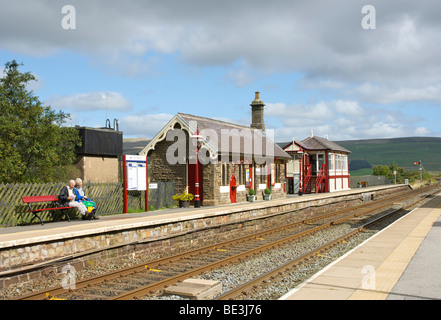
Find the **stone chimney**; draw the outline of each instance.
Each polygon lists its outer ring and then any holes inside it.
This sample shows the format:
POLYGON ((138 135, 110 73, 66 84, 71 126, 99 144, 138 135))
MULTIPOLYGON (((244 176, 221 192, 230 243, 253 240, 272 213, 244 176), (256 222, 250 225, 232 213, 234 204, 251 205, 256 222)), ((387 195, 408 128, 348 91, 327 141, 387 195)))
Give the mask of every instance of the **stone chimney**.
POLYGON ((255 100, 251 102, 252 114, 252 119, 251 128, 255 128, 260 130, 265 133, 264 114, 264 108, 265 104, 260 100, 260 92, 255 92, 255 100))

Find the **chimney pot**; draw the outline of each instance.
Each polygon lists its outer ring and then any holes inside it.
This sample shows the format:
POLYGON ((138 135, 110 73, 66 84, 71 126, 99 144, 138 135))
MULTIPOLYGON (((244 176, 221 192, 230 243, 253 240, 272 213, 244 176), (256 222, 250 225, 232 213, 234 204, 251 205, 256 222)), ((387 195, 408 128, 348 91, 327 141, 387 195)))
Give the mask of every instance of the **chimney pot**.
POLYGON ((251 126, 252 128, 256 128, 262 131, 263 132, 265 132, 264 115, 264 108, 265 104, 260 100, 260 92, 256 91, 255 94, 255 100, 251 102, 252 114, 252 122, 251 126))

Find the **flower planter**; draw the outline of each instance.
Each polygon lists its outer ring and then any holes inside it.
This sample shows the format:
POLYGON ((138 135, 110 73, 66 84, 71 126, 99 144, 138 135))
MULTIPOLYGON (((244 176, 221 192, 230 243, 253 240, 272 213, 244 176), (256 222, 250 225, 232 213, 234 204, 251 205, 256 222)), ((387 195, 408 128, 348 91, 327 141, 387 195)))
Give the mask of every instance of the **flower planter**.
POLYGON ((191 202, 194 198, 194 196, 190 193, 184 192, 181 194, 177 194, 172 197, 179 205, 179 208, 188 208, 190 204, 190 200, 191 202))
POLYGON ((179 207, 182 208, 189 208, 190 204, 190 201, 185 201, 179 200, 179 207))
POLYGON ((264 192, 263 196, 264 200, 271 200, 271 190, 267 187, 264 191, 264 192))
POLYGON ((248 193, 247 196, 247 201, 252 202, 254 202, 255 198, 255 192, 253 188, 250 188, 248 193))

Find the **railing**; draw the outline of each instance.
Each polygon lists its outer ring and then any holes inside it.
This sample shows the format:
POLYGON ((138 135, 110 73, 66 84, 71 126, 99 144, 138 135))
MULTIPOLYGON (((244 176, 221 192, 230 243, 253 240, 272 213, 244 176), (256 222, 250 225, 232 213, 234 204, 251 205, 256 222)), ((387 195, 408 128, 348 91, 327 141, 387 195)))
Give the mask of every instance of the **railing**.
POLYGON ((323 193, 325 190, 326 171, 326 165, 324 164, 322 164, 319 172, 316 179, 315 184, 315 192, 318 193, 323 193))
MULTIPOLYGON (((305 159, 305 163, 304 165, 306 170, 304 170, 305 174, 303 184, 303 192, 307 194, 308 190, 312 177, 312 166, 309 161, 309 159, 307 156, 305 159)), ((310 189, 309 192, 311 191, 310 189)))

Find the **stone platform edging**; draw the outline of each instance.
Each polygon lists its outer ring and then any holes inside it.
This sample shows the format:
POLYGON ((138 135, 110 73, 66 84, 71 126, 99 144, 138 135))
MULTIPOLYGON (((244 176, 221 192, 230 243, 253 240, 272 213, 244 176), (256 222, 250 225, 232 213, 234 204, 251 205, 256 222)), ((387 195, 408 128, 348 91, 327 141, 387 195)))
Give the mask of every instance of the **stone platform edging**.
POLYGON ((362 202, 365 194, 379 195, 403 191, 410 186, 398 185, 355 189, 326 194, 312 195, 228 206, 209 208, 200 208, 180 213, 177 208, 175 213, 117 220, 102 220, 90 223, 84 223, 50 229, 43 229, 0 235, 0 272, 16 269, 21 267, 72 255, 110 249, 127 245, 156 241, 175 237, 202 230, 230 224, 241 223, 256 219, 261 219, 309 207, 317 207, 329 204, 334 204, 344 201, 351 201, 356 200, 362 202))

